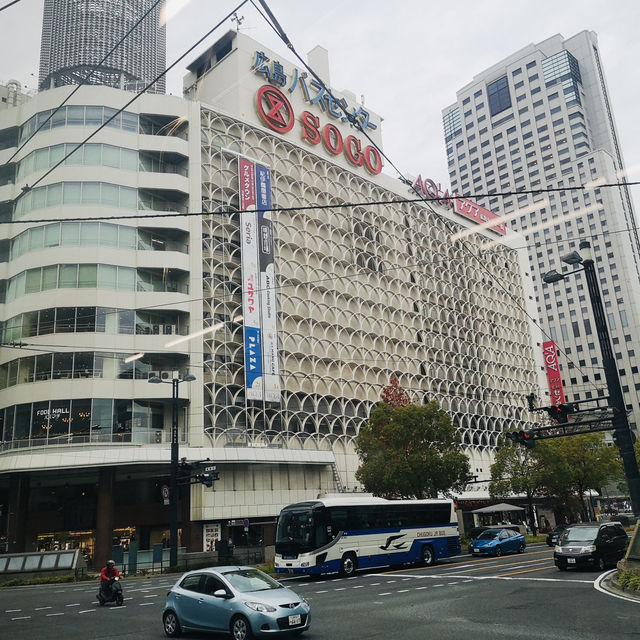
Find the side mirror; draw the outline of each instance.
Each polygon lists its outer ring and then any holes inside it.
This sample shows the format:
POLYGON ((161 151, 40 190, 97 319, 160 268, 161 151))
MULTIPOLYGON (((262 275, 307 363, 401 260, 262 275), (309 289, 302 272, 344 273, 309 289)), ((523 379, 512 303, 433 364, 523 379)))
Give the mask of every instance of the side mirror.
POLYGON ((213 597, 226 599, 226 598, 230 597, 226 590, 222 589, 218 589, 213 593, 213 597))

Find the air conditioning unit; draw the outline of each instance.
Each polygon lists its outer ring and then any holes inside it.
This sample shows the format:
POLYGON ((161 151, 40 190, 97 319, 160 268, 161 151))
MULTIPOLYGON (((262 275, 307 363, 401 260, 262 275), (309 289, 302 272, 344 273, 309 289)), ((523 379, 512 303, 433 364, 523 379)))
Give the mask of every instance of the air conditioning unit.
POLYGON ((176 333, 176 328, 174 325, 166 324, 164 326, 164 335, 171 335, 175 333, 176 333))
POLYGON ((174 371, 170 370, 171 371, 160 371, 160 375, 159 377, 163 380, 172 380, 174 376, 174 371))
POLYGON ((148 377, 149 379, 155 377, 160 378, 161 376, 160 377, 161 372, 156 370, 151 370, 150 372, 149 370, 148 377))
POLYGON ((157 324, 153 324, 152 327, 152 334, 157 335, 159 335, 161 332, 161 325, 157 324))

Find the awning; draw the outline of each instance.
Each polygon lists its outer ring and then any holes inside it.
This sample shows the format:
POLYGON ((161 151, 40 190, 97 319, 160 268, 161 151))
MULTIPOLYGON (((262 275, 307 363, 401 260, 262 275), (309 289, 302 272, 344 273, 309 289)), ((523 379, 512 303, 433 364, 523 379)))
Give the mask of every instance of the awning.
POLYGON ((503 512, 520 511, 524 511, 526 508, 504 503, 500 503, 498 504, 481 508, 471 511, 471 513, 494 513, 503 512))

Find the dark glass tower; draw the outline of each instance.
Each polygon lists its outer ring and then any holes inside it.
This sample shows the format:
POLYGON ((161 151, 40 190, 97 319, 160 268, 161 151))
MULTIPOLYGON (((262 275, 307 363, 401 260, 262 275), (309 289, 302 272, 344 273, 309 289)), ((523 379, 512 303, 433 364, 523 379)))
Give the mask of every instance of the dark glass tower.
MULTIPOLYGON (((166 0, 69 0, 45 0, 44 8, 39 78, 39 90, 81 83, 94 67, 152 6, 153 10, 149 14, 88 80, 90 84, 103 85, 130 90, 140 90, 164 70, 166 61, 166 41, 165 26, 159 22, 166 0)), ((148 91, 154 93, 166 93, 164 76, 148 91)))

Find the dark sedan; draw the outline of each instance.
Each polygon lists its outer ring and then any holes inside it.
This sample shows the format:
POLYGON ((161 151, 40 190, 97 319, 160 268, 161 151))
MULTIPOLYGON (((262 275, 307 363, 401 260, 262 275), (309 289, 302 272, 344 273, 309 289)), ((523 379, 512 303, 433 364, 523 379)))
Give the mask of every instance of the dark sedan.
POLYGON ((560 525, 547 534, 546 540, 546 544, 551 547, 555 547, 558 543, 559 538, 564 531, 568 525, 560 525))

